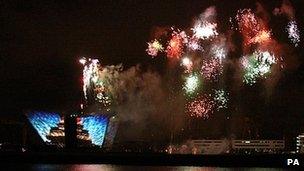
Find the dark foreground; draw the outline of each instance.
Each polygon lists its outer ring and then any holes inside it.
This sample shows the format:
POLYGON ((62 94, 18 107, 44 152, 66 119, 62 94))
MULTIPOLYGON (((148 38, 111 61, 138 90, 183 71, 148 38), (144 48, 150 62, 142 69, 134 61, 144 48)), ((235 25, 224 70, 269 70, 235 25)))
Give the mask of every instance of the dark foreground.
POLYGON ((1 167, 3 169, 7 171, 10 170, 14 171, 18 170, 22 170, 45 171, 58 171, 56 170, 63 171, 144 171, 155 171, 153 170, 160 171, 231 171, 237 170, 241 171, 243 170, 262 171, 275 171, 288 170, 284 168, 262 168, 258 167, 247 169, 249 168, 231 167, 227 168, 223 167, 208 167, 186 166, 140 166, 120 165, 98 164, 24 164, 22 165, 5 165, 1 167))
POLYGON ((99 153, 77 152, 49 152, 45 153, 41 152, 37 153, 31 153, 27 152, 21 153, 0 153, 0 161, 2 165, 13 164, 62 164, 101 164, 139 166, 193 166, 216 167, 266 167, 270 168, 281 167, 295 167, 293 164, 287 165, 287 159, 298 159, 299 165, 304 167, 304 156, 302 155, 228 155, 183 155, 153 154, 145 153, 147 154, 133 153, 99 153))

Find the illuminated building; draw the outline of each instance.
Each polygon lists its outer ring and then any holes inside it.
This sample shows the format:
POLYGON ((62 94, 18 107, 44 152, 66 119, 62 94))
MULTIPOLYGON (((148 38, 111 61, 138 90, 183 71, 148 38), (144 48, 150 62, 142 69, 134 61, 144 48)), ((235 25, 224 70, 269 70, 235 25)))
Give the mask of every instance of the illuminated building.
MULTIPOLYGON (((109 117, 107 115, 94 114, 90 115, 84 115, 77 118, 77 126, 76 131, 77 145, 78 147, 87 146, 91 146, 110 147, 113 143, 114 138, 116 134, 117 126, 117 120, 115 116, 109 117)), ((56 145, 58 147, 64 147, 66 143, 65 140, 66 136, 65 123, 64 117, 60 117, 60 115, 56 113, 38 112, 32 112, 27 114, 29 121, 46 144, 52 145, 56 145)))
MULTIPOLYGON (((64 147, 65 145, 65 132, 64 119, 62 118, 57 126, 58 127, 52 127, 49 133, 46 137, 49 141, 50 140, 52 145, 55 145, 59 147, 64 147)), ((88 132, 88 130, 85 130, 80 122, 77 122, 77 131, 76 129, 77 135, 77 144, 80 146, 90 146, 92 145, 92 141, 88 132)))
POLYGON ((118 125, 118 119, 115 115, 115 112, 111 111, 111 99, 104 84, 104 80, 99 75, 99 73, 102 68, 97 59, 83 58, 79 61, 83 66, 83 93, 85 101, 80 106, 81 111, 67 113, 64 115, 58 113, 40 112, 32 112, 27 114, 28 119, 45 143, 62 147, 71 148, 87 146, 96 146, 108 148, 112 146, 116 133, 118 125))
POLYGON ((296 137, 296 152, 299 153, 304 153, 304 133, 301 134, 296 137))
POLYGON ((102 146, 103 142, 104 142, 105 136, 106 131, 108 122, 108 118, 105 117, 101 115, 92 115, 90 116, 82 117, 81 120, 83 127, 86 130, 88 130, 88 132, 92 140, 92 144, 99 145, 97 146, 102 146))
POLYGON ((173 146, 169 146, 167 150, 168 153, 187 154, 214 154, 235 153, 249 153, 247 154, 254 153, 278 153, 283 151, 285 147, 285 141, 283 140, 229 140, 225 139, 219 140, 208 140, 202 139, 204 140, 191 140, 187 141, 187 143, 181 145, 173 146))
POLYGON ((53 127, 57 127, 60 121, 60 115, 57 113, 38 112, 31 112, 33 113, 28 113, 27 116, 30 122, 35 129, 38 133, 41 138, 42 138, 44 142, 51 142, 49 141, 51 140, 47 139, 47 136, 50 132, 53 127))
POLYGON ((273 153, 282 152, 285 148, 285 141, 283 140, 233 140, 232 143, 232 149, 236 151, 244 151, 247 153, 253 153, 257 152, 268 153, 273 153))
POLYGON ((83 65, 83 88, 84 104, 86 105, 81 104, 82 113, 79 116, 84 129, 88 131, 89 134, 94 145, 101 146, 107 148, 111 147, 113 143, 116 133, 118 125, 118 118, 112 110, 112 101, 111 96, 106 85, 106 81, 99 75, 103 68, 100 64, 98 59, 94 59, 88 58, 83 57, 79 62, 83 65))
POLYGON ((47 136, 46 137, 47 139, 51 141, 51 143, 60 147, 64 147, 65 143, 64 138, 65 138, 64 125, 64 120, 61 118, 60 122, 58 123, 56 127, 52 127, 47 136))

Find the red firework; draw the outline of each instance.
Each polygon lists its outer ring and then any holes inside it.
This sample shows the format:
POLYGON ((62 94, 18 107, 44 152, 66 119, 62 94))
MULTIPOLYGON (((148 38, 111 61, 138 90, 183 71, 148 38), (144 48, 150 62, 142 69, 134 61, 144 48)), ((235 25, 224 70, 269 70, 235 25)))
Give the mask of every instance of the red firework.
POLYGON ((270 32, 265 26, 261 19, 257 18, 255 14, 249 9, 245 9, 238 11, 236 18, 236 19, 238 22, 239 29, 244 38, 244 41, 245 45, 249 45, 253 43, 263 43, 270 40, 271 36, 271 34, 270 32))
POLYGON ((175 32, 173 32, 172 37, 168 44, 166 51, 167 53, 167 57, 172 58, 180 58, 182 56, 183 50, 183 42, 185 41, 183 35, 175 32))
POLYGON ((204 62, 201 69, 201 75, 207 80, 215 80, 221 73, 222 75, 223 70, 223 66, 221 64, 219 59, 215 58, 205 61, 204 62))
POLYGON ((208 119, 213 112, 213 109, 215 105, 215 102, 207 95, 202 95, 198 97, 194 100, 195 101, 190 102, 186 105, 186 109, 188 114, 193 117, 199 117, 203 118, 208 119))
POLYGON ((255 15, 254 14, 250 9, 244 9, 239 11, 236 17, 240 31, 243 35, 245 39, 245 43, 248 44, 251 39, 256 36, 256 35, 259 31, 260 30, 260 26, 255 15))

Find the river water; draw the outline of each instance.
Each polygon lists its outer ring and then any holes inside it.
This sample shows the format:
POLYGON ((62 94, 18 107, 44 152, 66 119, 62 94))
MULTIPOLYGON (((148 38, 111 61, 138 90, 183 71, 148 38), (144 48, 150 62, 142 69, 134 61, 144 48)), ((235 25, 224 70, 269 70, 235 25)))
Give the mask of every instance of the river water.
POLYGON ((95 164, 73 164, 69 165, 55 164, 32 164, 22 165, 6 164, 8 165, 4 165, 3 170, 22 170, 45 171, 58 171, 56 170, 63 171, 155 171, 153 170, 160 171, 223 171, 238 170, 243 171, 241 170, 258 171, 279 171, 284 170, 286 169, 276 168, 230 168, 208 167, 202 167, 180 166, 133 166, 117 165, 95 164))

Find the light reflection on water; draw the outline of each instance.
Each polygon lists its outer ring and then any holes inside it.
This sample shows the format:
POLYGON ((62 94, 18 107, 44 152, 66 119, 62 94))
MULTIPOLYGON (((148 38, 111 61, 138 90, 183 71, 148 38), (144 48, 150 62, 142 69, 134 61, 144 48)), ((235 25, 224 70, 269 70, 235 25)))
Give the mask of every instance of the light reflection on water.
POLYGON ((210 171, 223 171, 238 170, 243 171, 241 170, 258 171, 276 171, 283 170, 285 169, 275 168, 228 168, 206 167, 202 167, 180 166, 126 166, 116 165, 94 164, 87 164, 60 165, 44 164, 41 164, 37 165, 31 165, 30 170, 45 171, 53 171, 57 170, 64 171, 150 171, 154 170, 161 171, 210 171))

